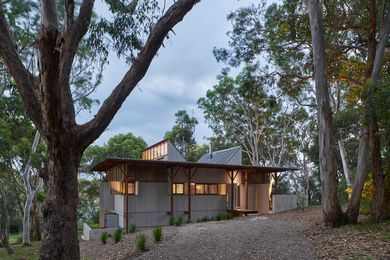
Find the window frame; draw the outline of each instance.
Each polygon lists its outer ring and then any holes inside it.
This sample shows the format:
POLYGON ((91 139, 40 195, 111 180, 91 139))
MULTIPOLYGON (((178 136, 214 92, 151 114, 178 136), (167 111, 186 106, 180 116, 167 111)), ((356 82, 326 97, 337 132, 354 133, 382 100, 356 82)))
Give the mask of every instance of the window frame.
MULTIPOLYGON (((191 195, 201 195, 218 196, 224 196, 226 195, 226 191, 225 190, 225 194, 220 194, 220 185, 222 184, 227 185, 224 183, 190 183, 193 184, 194 184, 194 193, 191 193, 191 195), (196 185, 203 185, 203 190, 206 192, 202 193, 197 193, 196 185), (211 185, 216 186, 216 193, 210 193, 210 187, 211 185)), ((191 186, 193 185, 189 185, 191 186)))
POLYGON ((175 182, 171 184, 171 193, 174 195, 185 195, 185 183, 181 182, 175 182), (182 185, 183 189, 182 188, 182 193, 177 193, 177 186, 175 185, 182 185))

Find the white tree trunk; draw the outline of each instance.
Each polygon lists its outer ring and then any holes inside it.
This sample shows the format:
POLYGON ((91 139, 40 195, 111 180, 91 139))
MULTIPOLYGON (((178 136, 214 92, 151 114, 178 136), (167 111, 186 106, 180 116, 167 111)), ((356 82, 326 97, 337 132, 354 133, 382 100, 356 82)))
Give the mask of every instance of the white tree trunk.
POLYGON ((338 141, 339 151, 340 149, 340 154, 342 161, 343 170, 346 181, 348 188, 352 188, 352 184, 353 185, 350 179, 348 162, 347 160, 347 156, 345 148, 343 141, 339 139, 338 141))
POLYGON ((26 195, 26 199, 24 207, 23 222, 23 245, 27 246, 31 246, 31 240, 30 236, 31 228, 31 209, 33 200, 43 185, 43 180, 39 177, 39 182, 37 186, 33 189, 30 181, 31 175, 31 159, 32 155, 36 152, 40 138, 40 134, 37 130, 32 146, 32 152, 23 173, 23 178, 25 187, 26 195))

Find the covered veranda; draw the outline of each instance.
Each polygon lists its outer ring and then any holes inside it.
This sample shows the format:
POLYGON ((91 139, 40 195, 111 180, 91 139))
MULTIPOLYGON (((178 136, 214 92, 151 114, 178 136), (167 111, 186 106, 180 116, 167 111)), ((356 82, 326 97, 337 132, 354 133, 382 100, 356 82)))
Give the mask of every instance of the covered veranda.
MULTIPOLYGON (((191 202, 193 194, 190 193, 191 188, 190 186, 196 174, 205 174, 199 169, 216 169, 223 170, 228 178, 230 186, 229 210, 234 214, 239 212, 244 214, 254 211, 249 209, 248 204, 248 184, 253 183, 257 183, 260 181, 269 181, 269 174, 288 171, 298 169, 292 168, 255 166, 247 165, 213 164, 207 163, 185 162, 164 161, 152 160, 137 160, 121 158, 107 158, 107 159, 93 167, 91 171, 109 172, 115 169, 116 174, 121 174, 120 180, 124 183, 124 192, 125 196, 124 203, 125 222, 124 224, 126 232, 129 228, 128 217, 129 212, 128 207, 128 198, 129 200, 128 185, 129 181, 133 180, 146 181, 151 180, 151 176, 147 176, 141 172, 137 172, 133 171, 134 168, 145 167, 157 167, 167 173, 167 180, 170 185, 170 204, 167 213, 172 217, 174 213, 174 199, 173 184, 178 173, 181 169, 185 173, 187 188, 187 211, 184 213, 188 215, 188 220, 191 221, 191 202), (240 205, 240 209, 234 209, 234 183, 237 177, 241 172, 241 180, 244 185, 244 205, 240 205)), ((161 182, 166 177, 162 175, 157 177, 161 182)))

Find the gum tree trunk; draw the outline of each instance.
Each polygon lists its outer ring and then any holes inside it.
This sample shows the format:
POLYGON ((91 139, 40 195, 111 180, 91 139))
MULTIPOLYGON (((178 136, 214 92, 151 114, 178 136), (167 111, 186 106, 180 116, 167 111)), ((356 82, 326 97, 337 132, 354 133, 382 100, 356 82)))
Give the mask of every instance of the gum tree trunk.
POLYGON ((347 156, 344 144, 342 140, 338 140, 338 144, 340 152, 340 154, 342 161, 343 170, 347 185, 348 188, 352 188, 352 183, 350 179, 348 162, 347 157, 347 156))
POLYGON ((80 255, 77 234, 77 218, 78 190, 77 173, 81 157, 85 149, 99 137, 107 127, 126 99, 145 75, 153 59, 162 45, 164 40, 175 25, 182 21, 185 16, 200 0, 176 0, 152 27, 145 43, 132 64, 122 79, 103 103, 96 114, 90 121, 78 126, 76 122, 74 104, 70 87, 70 75, 79 44, 88 31, 92 15, 94 0, 83 0, 78 11, 74 10, 74 1, 68 0, 64 1, 66 21, 62 29, 59 25, 57 7, 57 0, 41 0, 40 12, 41 26, 37 39, 39 68, 39 78, 32 74, 24 65, 19 56, 17 46, 12 37, 5 13, 0 9, 0 56, 14 79, 27 113, 41 134, 48 148, 49 154, 49 162, 47 172, 43 177, 46 188, 46 198, 43 209, 44 233, 44 239, 41 250, 41 259, 79 259, 80 255))
POLYGON ((31 184, 31 156, 36 152, 40 139, 40 134, 37 130, 32 146, 32 153, 29 158, 27 164, 23 173, 23 177, 25 189, 26 197, 23 214, 23 246, 31 246, 30 232, 31 234, 31 211, 32 205, 36 195, 42 187, 42 179, 37 176, 38 182, 34 188, 31 184))
POLYGON ((10 218, 8 209, 7 196, 3 191, 0 191, 0 241, 2 246, 6 248, 8 255, 10 255, 14 254, 14 250, 12 248, 9 243, 9 234, 10 218))
POLYGON ((312 40, 313 55, 315 74, 315 84, 316 94, 319 137, 319 159, 321 180, 322 200, 322 206, 325 225, 332 226, 339 226, 345 224, 345 218, 338 200, 337 193, 337 175, 334 155, 333 150, 333 126, 327 78, 326 62, 324 40, 324 30, 322 18, 322 9, 319 0, 303 0, 309 14, 310 25, 312 40))
POLYGON ((42 212, 43 213, 44 233, 45 237, 42 246, 41 255, 41 259, 80 259, 79 245, 77 233, 77 217, 78 195, 78 182, 77 178, 78 168, 82 154, 78 148, 66 142, 55 149, 50 150, 47 180, 45 180, 46 192, 46 197, 42 212))
POLYGON ((41 231, 39 217, 39 202, 36 196, 35 199, 33 201, 33 221, 34 225, 35 241, 40 241, 42 240, 41 235, 41 231))

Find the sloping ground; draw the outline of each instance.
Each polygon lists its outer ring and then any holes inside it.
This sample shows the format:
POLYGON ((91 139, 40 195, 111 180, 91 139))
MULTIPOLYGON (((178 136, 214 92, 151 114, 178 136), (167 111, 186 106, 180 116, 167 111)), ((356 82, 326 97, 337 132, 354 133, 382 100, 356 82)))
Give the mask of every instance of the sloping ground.
POLYGON ((295 224, 312 242, 315 247, 315 253, 319 259, 390 259, 390 222, 388 221, 381 224, 370 224, 367 217, 360 217, 358 225, 349 225, 338 228, 331 228, 325 227, 322 223, 322 212, 320 206, 303 210, 298 210, 271 215, 269 217, 276 220, 284 220, 295 224))
POLYGON ((165 243, 138 257, 137 259, 315 259, 310 241, 289 222, 278 220, 271 220, 265 217, 254 217, 217 222, 209 222, 186 225, 178 229, 178 234, 172 242, 165 243))
POLYGON ((148 251, 142 254, 136 252, 135 247, 135 241, 137 234, 125 235, 121 242, 115 244, 111 241, 106 245, 102 245, 100 241, 85 241, 80 243, 82 259, 199 259, 315 259, 311 242, 292 223, 281 220, 271 220, 265 217, 253 217, 251 218, 244 218, 227 221, 217 221, 189 224, 179 227, 163 227, 163 233, 164 237, 163 242, 157 244, 153 243, 150 230, 146 230, 142 232, 148 236, 148 251))

